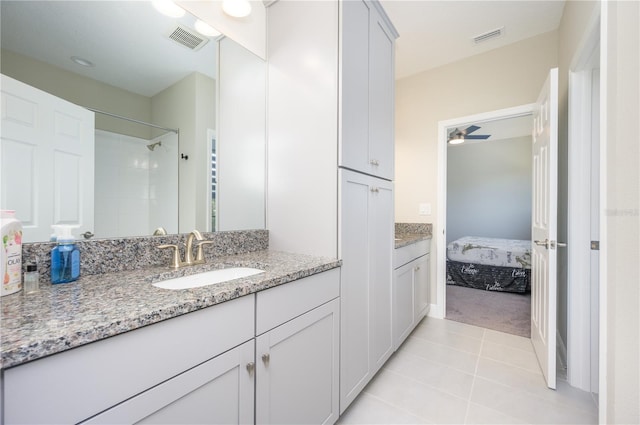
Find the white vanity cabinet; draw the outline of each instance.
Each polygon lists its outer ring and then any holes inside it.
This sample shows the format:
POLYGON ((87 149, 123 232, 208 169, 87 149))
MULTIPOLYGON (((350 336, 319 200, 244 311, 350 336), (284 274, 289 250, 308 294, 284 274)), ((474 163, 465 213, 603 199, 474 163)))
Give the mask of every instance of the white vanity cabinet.
POLYGON ((256 424, 332 424, 337 421, 339 414, 338 395, 339 361, 340 303, 338 298, 340 289, 340 269, 334 270, 316 275, 285 285, 257 293, 256 383, 256 424))
POLYGON ((99 424, 177 424, 224 424, 275 423, 334 423, 338 418, 340 269, 336 268, 246 296, 5 370, 3 376, 3 424, 68 423, 99 424))
POLYGON ((392 333, 392 254, 394 235, 392 182, 341 169, 342 178, 341 241, 341 255, 343 260, 341 294, 341 411, 345 410, 393 352, 392 333))
POLYGON ((253 424, 254 410, 254 341, 251 340, 144 392, 82 423, 83 424, 253 424))
POLYGON ((394 261, 393 294, 393 339, 394 351, 398 348, 415 327, 429 311, 430 303, 430 240, 424 240, 395 250, 394 261))
MULTIPOLYGON (((4 424, 25 423, 80 423, 126 400, 148 396, 150 411, 157 410, 186 394, 191 394, 189 389, 197 387, 197 382, 181 374, 222 354, 249 341, 252 345, 255 332, 255 304, 253 296, 247 296, 161 322, 8 369, 4 371, 4 424)), ((238 378, 234 385, 239 388, 243 386, 241 379, 245 367, 240 365, 242 349, 230 363, 237 362, 237 366, 227 365, 238 378)), ((210 367, 202 367, 204 383, 215 382, 218 361, 214 361, 210 367)), ((140 403, 132 402, 131 409, 135 414, 140 403)), ((194 393, 194 398, 188 397, 188 404, 198 399, 194 393)), ((251 411, 245 414, 252 416, 253 403, 248 403, 251 411)))
POLYGON ((353 0, 341 2, 342 33, 342 51, 341 55, 342 69, 341 83, 342 101, 341 125, 342 135, 339 165, 344 167, 390 180, 394 179, 394 45, 396 35, 391 24, 379 8, 379 3, 361 0, 353 0))

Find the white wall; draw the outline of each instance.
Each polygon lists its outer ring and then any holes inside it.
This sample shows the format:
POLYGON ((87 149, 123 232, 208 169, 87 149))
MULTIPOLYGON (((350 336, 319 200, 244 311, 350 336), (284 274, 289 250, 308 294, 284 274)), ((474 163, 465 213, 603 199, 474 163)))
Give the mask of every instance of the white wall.
POLYGON ((218 173, 217 217, 219 230, 265 229, 266 125, 266 65, 264 61, 230 39, 226 38, 219 42, 219 53, 218 88, 219 104, 223 106, 219 111, 218 141, 217 145, 218 173))
MULTIPOLYGON (((396 91, 396 138, 395 213, 397 222, 434 223, 434 231, 439 231, 438 204, 438 164, 437 137, 438 121, 451 119, 535 102, 550 69, 558 65, 558 45, 556 32, 550 32, 409 77, 397 80, 396 91), (432 216, 419 216, 417 207, 420 202, 432 203, 432 216)), ((432 267, 431 282, 436 282, 436 267, 432 267)), ((436 299, 436 285, 432 285, 432 299, 436 299)), ((436 249, 434 242, 432 250, 435 259, 436 249)))
POLYGON ((519 137, 519 138, 484 142, 471 144, 449 145, 447 151, 447 243, 463 236, 478 236, 500 238, 529 240, 531 235, 532 169, 531 136, 519 137))
POLYGON ((640 133, 640 9, 640 2, 614 2, 602 2, 605 10, 605 31, 602 47, 607 54, 605 72, 601 74, 606 93, 606 113, 603 124, 605 131, 604 137, 606 185, 604 191, 604 228, 606 232, 606 240, 601 253, 605 258, 604 271, 607 295, 603 303, 605 308, 607 321, 606 329, 607 337, 605 350, 607 371, 606 423, 640 423, 640 287, 639 283, 640 267, 640 133))

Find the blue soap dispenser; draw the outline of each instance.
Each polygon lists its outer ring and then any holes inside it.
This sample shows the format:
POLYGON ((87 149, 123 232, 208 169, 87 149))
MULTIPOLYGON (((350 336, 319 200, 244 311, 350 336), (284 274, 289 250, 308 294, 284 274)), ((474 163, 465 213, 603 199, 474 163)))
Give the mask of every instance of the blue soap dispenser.
POLYGON ((75 240, 71 232, 73 226, 63 225, 53 225, 54 233, 57 245, 51 250, 51 282, 55 284, 71 282, 77 280, 80 275, 80 252, 75 244, 75 240))

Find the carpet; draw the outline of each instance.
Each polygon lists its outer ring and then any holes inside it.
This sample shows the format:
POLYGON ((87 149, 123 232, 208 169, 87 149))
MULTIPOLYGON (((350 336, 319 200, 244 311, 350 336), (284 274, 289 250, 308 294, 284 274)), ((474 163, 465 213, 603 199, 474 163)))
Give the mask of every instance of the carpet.
POLYGON ((452 285, 446 285, 446 319, 530 338, 530 325, 531 299, 530 292, 522 293, 495 292, 452 285))

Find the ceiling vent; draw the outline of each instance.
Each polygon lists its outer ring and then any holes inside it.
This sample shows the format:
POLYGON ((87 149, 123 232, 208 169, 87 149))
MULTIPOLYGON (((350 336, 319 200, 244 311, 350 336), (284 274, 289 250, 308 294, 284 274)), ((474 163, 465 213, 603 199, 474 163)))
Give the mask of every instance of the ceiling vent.
POLYGON ((479 35, 474 37, 473 40, 475 44, 478 44, 485 41, 502 36, 504 33, 504 27, 499 28, 479 35))
POLYGON ((209 40, 200 36, 199 34, 189 28, 179 25, 169 32, 168 37, 172 40, 191 50, 196 51, 203 47, 209 40))

